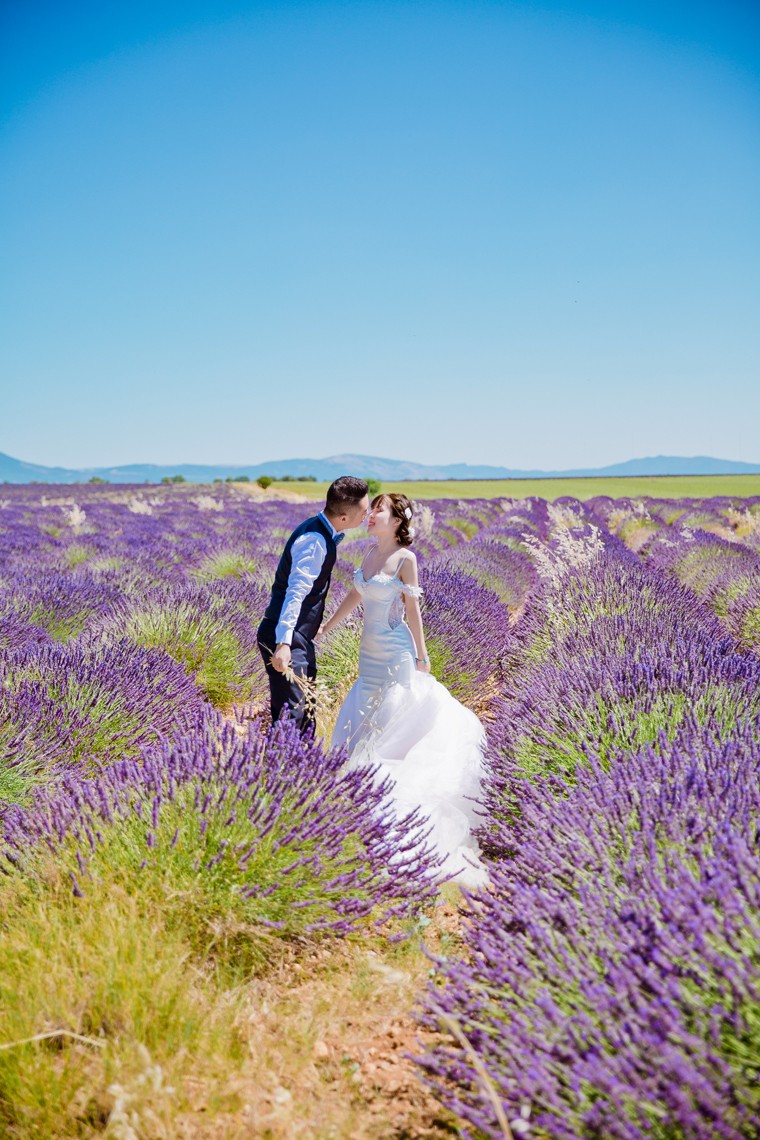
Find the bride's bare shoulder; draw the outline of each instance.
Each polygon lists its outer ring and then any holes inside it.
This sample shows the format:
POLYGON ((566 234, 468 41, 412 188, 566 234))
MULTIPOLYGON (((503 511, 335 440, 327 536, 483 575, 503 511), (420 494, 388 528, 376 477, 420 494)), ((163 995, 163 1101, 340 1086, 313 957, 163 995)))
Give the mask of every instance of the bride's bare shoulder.
POLYGON ((415 553, 409 550, 405 550, 401 556, 397 564, 397 571, 402 580, 411 581, 412 577, 416 577, 417 571, 417 558, 415 553))

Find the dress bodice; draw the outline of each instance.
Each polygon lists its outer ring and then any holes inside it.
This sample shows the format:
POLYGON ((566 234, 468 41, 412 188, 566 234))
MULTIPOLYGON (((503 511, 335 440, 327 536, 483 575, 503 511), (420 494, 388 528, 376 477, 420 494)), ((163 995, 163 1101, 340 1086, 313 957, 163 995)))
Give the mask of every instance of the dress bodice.
POLYGON ((404 619, 403 595, 421 597, 423 592, 421 588, 408 585, 402 581, 398 574, 398 569, 394 575, 379 572, 368 579, 364 577, 363 571, 360 566, 354 574, 354 584, 363 601, 365 627, 369 625, 395 629, 404 619))

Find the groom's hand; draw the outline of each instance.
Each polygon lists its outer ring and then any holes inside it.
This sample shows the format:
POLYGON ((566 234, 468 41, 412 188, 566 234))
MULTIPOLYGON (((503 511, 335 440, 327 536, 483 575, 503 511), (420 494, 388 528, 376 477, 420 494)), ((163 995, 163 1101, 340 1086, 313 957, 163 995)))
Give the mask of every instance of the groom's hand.
POLYGON ((271 658, 271 664, 274 669, 281 673, 287 672, 291 665, 291 648, 288 644, 282 643, 277 646, 271 658))

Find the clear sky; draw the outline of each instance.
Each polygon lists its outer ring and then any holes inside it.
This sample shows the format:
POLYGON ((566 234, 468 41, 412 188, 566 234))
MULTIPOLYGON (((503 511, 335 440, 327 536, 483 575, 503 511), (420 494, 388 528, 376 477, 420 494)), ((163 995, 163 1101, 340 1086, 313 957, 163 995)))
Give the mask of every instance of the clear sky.
POLYGON ((356 452, 434 463, 463 462, 550 469, 598 465, 650 454, 708 455, 760 461, 760 6, 753 0, 591 0, 571 2, 234 2, 230 0, 3 0, 0 10, 2 97, 0 124, 0 450, 31 462, 77 466, 145 462, 232 462, 356 452))

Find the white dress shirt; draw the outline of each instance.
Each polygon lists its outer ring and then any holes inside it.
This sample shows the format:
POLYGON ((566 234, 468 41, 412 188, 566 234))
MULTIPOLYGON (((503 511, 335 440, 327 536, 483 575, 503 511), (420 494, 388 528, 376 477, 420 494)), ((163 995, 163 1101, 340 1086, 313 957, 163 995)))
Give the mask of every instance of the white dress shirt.
MULTIPOLYGON (((304 600, 311 589, 322 568, 327 552, 327 546, 325 538, 320 532, 314 531, 298 536, 291 548, 292 563, 285 597, 275 633, 276 643, 291 645, 294 629, 304 600)), ((316 516, 323 522, 335 538, 340 532, 336 531, 322 511, 316 516)))

